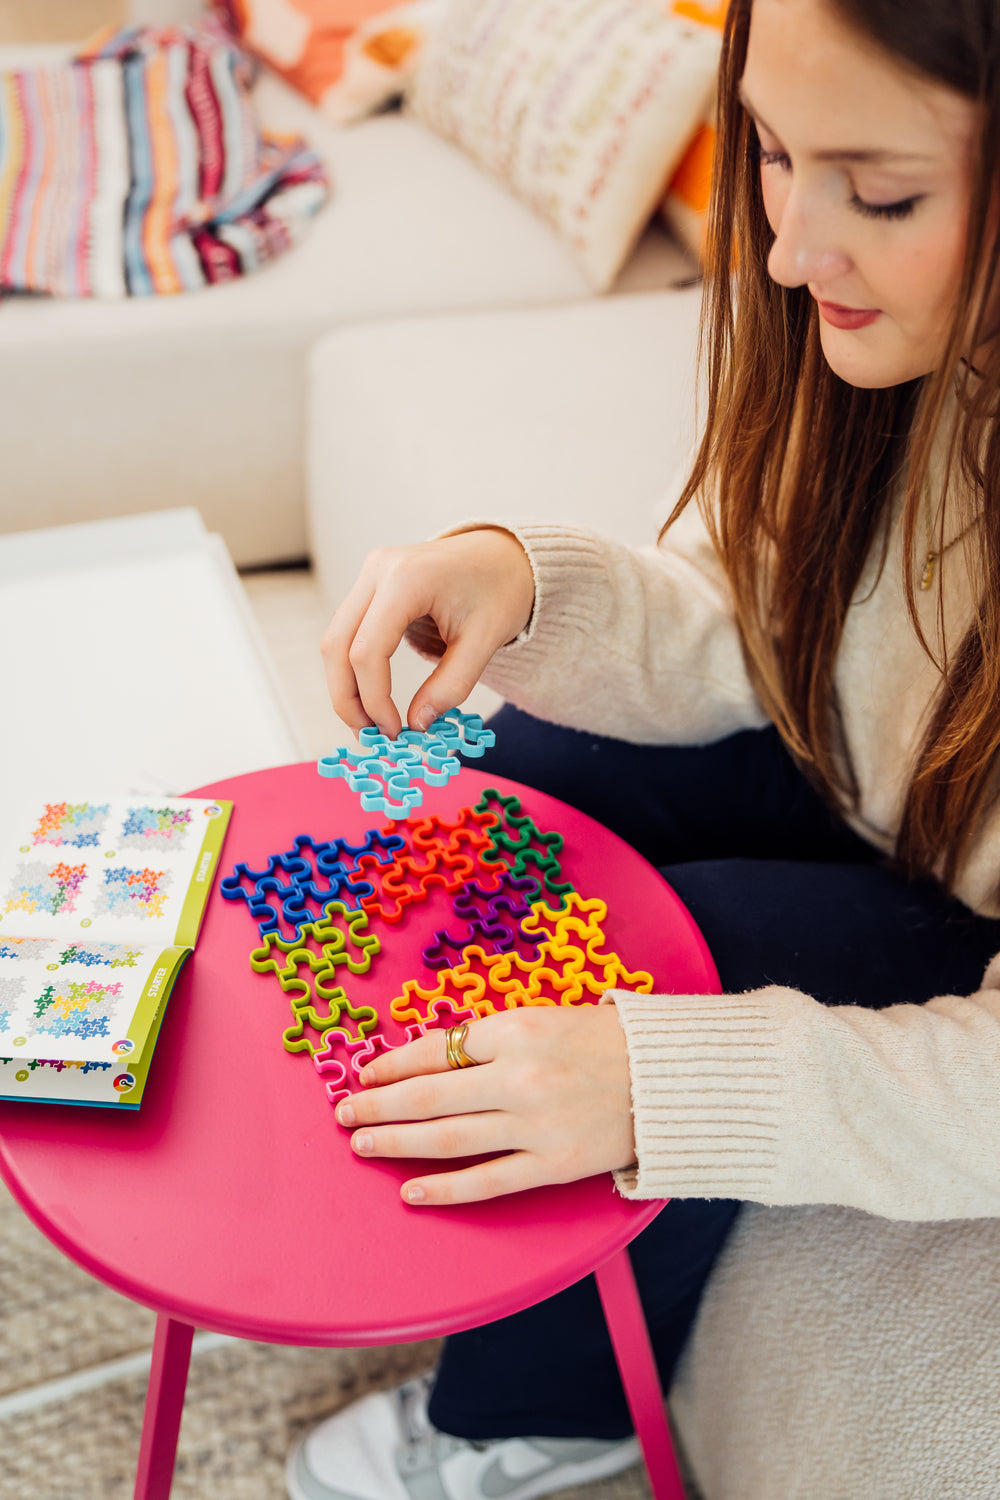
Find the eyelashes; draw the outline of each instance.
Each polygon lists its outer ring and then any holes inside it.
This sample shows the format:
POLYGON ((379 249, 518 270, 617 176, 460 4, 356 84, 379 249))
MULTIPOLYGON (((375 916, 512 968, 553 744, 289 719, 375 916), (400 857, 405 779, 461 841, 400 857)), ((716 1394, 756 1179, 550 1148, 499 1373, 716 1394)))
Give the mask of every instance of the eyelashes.
MULTIPOLYGON (((899 221, 910 217, 922 199, 922 195, 917 195, 888 204, 874 204, 862 199, 856 192, 852 192, 848 201, 853 210, 866 218, 877 220, 899 221)), ((779 151, 767 151, 757 142, 754 154, 760 167, 777 166, 786 171, 791 171, 791 163, 787 154, 779 151)))
POLYGON ((921 199, 919 195, 888 204, 873 204, 861 199, 855 192, 849 200, 852 208, 866 218, 889 220, 898 220, 910 217, 921 199))

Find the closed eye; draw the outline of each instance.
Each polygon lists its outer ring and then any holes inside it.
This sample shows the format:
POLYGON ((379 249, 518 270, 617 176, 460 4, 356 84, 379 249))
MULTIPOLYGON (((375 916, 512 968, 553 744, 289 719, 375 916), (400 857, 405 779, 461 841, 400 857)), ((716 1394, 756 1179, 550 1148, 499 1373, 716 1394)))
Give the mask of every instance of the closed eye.
MULTIPOLYGON (((916 207, 923 199, 923 195, 915 195, 905 199, 885 204, 875 204, 863 199, 855 192, 850 195, 849 204, 853 210, 866 218, 886 220, 901 220, 910 216, 916 207)), ((791 163, 788 154, 777 150, 766 150, 758 144, 756 156, 761 167, 770 167, 775 166, 784 171, 791 170, 791 163)))
POLYGON ((861 198, 854 192, 849 201, 852 208, 864 217, 875 219, 898 220, 909 217, 922 199, 922 195, 916 195, 906 199, 886 204, 873 204, 861 198))
POLYGON ((780 151, 767 151, 762 146, 758 146, 757 153, 758 161, 761 166, 779 166, 784 170, 789 170, 791 165, 789 156, 785 153, 780 151))

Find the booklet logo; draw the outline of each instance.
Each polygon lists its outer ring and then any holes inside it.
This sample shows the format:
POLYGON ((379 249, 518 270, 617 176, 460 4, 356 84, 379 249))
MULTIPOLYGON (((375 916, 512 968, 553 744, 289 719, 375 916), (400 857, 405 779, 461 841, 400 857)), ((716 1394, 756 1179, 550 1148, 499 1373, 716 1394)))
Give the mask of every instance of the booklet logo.
POLYGON ((212 851, 208 850, 203 853, 199 862, 195 876, 195 883, 205 883, 211 871, 213 857, 212 851))

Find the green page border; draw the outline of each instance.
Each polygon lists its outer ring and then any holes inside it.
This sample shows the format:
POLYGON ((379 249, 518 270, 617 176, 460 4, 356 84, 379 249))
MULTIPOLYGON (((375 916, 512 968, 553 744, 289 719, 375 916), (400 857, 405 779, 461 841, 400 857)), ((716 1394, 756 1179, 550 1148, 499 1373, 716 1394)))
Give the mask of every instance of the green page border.
POLYGON ((234 805, 231 801, 219 800, 216 804, 221 810, 219 815, 208 820, 206 831, 179 918, 174 940, 175 945, 194 948, 212 885, 213 879, 234 805))
MULTIPOLYGON (((151 967, 126 1032, 126 1036, 134 1045, 135 1055, 142 1056, 149 1035, 156 1022, 169 995, 179 970, 190 949, 185 947, 175 946, 163 950, 151 967)), ((122 1065, 128 1067, 127 1061, 123 1058, 122 1065)))
POLYGON ((160 1030, 170 996, 181 967, 192 951, 187 948, 166 951, 161 957, 161 962, 173 952, 178 956, 158 992, 156 1000, 157 1009, 150 1019, 149 1027, 144 1044, 140 1048, 137 1061, 122 1058, 123 1070, 131 1072, 136 1079, 135 1087, 116 1101, 109 1102, 110 1107, 138 1108, 142 1100, 160 1030))

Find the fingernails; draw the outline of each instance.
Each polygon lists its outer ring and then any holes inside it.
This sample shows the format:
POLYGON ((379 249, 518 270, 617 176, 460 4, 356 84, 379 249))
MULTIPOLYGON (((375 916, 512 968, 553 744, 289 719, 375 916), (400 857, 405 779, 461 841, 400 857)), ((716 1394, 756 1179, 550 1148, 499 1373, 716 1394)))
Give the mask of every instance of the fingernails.
POLYGON ((425 1192, 423 1188, 420 1184, 415 1183, 406 1185, 405 1192, 406 1197, 409 1202, 419 1202, 424 1200, 425 1196, 425 1192))
POLYGON ((353 1107, 348 1103, 342 1103, 337 1110, 337 1119, 340 1124, 346 1126, 350 1126, 356 1123, 356 1116, 353 1107))
POLYGON ((417 720, 418 728, 423 732, 427 732, 430 726, 438 716, 435 709, 428 705, 421 709, 417 716, 417 720))
POLYGON ((371 1152, 374 1147, 374 1140, 372 1135, 367 1133, 361 1133, 352 1138, 351 1146, 357 1154, 366 1154, 371 1152))
MULTIPOLYGON (((358 1073, 359 1081, 363 1086, 367 1086, 375 1080, 372 1068, 366 1066, 358 1073)), ((352 1112, 352 1121, 353 1119, 353 1110, 352 1112)))

